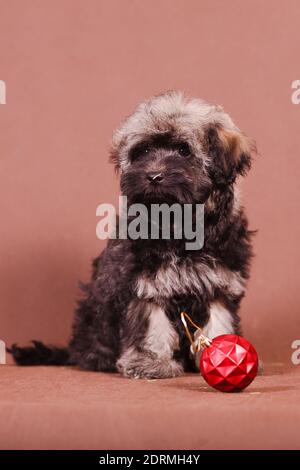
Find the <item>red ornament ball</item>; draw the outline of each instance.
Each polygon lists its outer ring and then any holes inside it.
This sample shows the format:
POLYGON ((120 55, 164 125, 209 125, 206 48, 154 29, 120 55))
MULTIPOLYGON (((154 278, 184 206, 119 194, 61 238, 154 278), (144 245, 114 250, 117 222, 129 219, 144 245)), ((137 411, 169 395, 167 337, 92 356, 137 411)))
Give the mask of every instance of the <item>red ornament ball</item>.
POLYGON ((211 345, 205 348, 200 358, 200 370, 207 383, 218 390, 225 392, 235 392, 243 390, 253 381, 257 374, 258 366, 258 356, 256 351, 252 345, 244 338, 237 335, 228 334, 221 335, 213 339, 211 345))

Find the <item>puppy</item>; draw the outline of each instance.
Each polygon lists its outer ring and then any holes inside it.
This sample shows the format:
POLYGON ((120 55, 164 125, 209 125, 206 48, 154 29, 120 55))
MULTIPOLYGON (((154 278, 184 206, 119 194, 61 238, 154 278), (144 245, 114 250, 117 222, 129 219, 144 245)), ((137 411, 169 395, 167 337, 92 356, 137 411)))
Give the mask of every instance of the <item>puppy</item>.
POLYGON ((35 340, 32 347, 21 348, 14 344, 10 350, 16 362, 21 365, 46 364, 60 365, 71 364, 92 371, 119 371, 123 376, 138 378, 160 378, 175 377, 186 371, 196 371, 196 366, 180 321, 180 314, 184 309, 204 330, 204 334, 211 338, 221 334, 240 333, 238 310, 249 274, 249 264, 251 257, 251 233, 239 197, 239 181, 250 169, 253 144, 236 126, 222 108, 198 99, 189 99, 182 92, 171 91, 142 102, 113 135, 111 159, 120 174, 121 193, 128 197, 128 204, 142 203, 149 207, 152 203, 205 204, 204 245, 200 250, 186 250, 184 235, 181 239, 110 239, 105 250, 93 261, 91 281, 82 287, 84 295, 75 312, 72 337, 67 348, 48 347, 35 340))

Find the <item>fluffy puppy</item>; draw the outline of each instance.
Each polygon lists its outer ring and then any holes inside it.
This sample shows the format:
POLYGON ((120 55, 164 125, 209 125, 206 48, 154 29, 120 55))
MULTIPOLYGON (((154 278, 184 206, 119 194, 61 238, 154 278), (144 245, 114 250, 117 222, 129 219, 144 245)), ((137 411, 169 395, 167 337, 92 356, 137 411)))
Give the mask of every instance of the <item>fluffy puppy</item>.
POLYGON ((221 334, 240 332, 238 311, 245 289, 251 255, 251 235, 244 212, 239 201, 238 179, 246 174, 250 167, 253 145, 241 132, 222 108, 198 99, 190 99, 180 92, 172 91, 152 98, 140 104, 131 116, 127 117, 113 136, 111 159, 120 173, 121 192, 128 197, 128 204, 140 202, 147 206, 153 203, 205 204, 204 247, 200 250, 186 250, 185 239, 132 240, 122 239, 109 240, 107 247, 94 262, 90 283, 83 286, 84 296, 75 312, 73 331, 68 347, 64 349, 46 346, 35 341, 33 347, 21 348, 14 344, 10 350, 18 364, 73 364, 85 369, 97 371, 118 371, 126 377, 164 378, 177 376, 186 371, 196 370, 180 320, 180 311, 187 311, 204 329, 204 333, 211 338, 221 334))

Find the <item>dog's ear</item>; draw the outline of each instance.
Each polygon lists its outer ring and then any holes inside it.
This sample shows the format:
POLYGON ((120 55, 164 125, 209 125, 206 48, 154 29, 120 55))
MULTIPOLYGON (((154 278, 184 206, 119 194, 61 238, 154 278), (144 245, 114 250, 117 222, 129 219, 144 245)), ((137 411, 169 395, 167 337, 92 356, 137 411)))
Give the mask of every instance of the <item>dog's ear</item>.
POLYGON ((211 158, 210 175, 212 180, 216 186, 222 187, 227 186, 233 183, 238 175, 245 175, 251 166, 251 153, 255 151, 255 144, 237 129, 228 129, 219 124, 215 124, 213 125, 209 125, 205 134, 205 142, 208 154, 211 158))
POLYGON ((119 173, 120 169, 120 162, 119 151, 119 147, 113 143, 111 146, 109 154, 109 162, 113 164, 115 169, 115 173, 119 173))

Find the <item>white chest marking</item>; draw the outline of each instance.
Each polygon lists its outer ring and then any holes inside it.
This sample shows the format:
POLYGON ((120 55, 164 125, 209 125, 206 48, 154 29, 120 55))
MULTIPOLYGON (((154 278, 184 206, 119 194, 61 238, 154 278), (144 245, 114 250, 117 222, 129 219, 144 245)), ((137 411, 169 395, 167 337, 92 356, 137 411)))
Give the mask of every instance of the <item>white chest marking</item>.
POLYGON ((219 265, 217 265, 213 268, 203 263, 180 263, 173 262, 163 268, 160 268, 154 277, 141 276, 136 283, 136 293, 138 298, 143 299, 157 301, 162 298, 169 298, 174 295, 189 294, 193 294, 200 295, 204 292, 213 293, 214 289, 219 288, 226 290, 230 294, 238 296, 243 293, 245 286, 245 281, 238 272, 233 272, 219 265))

